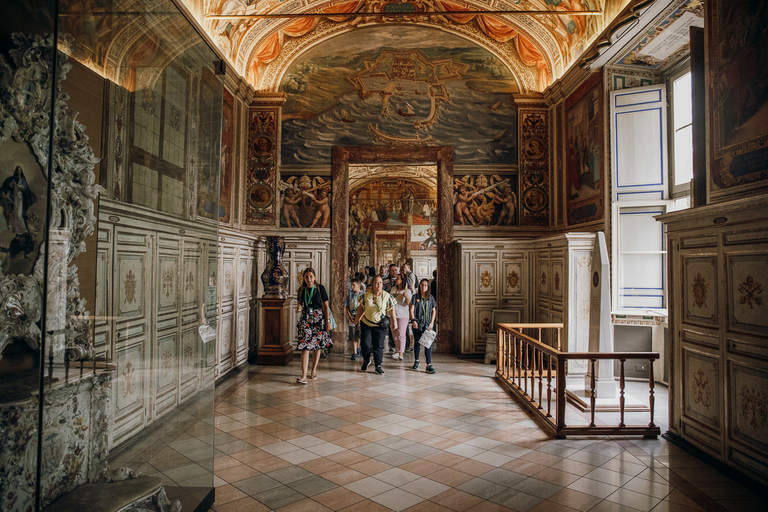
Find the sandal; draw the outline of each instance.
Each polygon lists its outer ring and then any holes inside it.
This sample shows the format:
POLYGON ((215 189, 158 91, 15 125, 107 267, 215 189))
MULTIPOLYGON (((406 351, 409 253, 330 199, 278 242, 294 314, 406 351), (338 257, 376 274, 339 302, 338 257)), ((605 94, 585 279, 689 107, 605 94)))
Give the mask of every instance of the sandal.
POLYGON ((308 381, 305 379, 299 378, 298 377, 296 382, 299 384, 306 385, 308 384, 308 381))
POLYGON ((312 371, 310 377, 312 379, 317 379, 317 371, 312 371))

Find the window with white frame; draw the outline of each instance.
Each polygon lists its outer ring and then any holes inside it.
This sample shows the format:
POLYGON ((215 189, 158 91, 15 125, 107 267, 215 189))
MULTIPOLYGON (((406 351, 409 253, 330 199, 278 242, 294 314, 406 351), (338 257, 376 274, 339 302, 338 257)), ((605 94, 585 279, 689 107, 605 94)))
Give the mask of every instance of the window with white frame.
POLYGON ((672 197, 690 196, 690 182, 693 178, 692 145, 692 90, 691 73, 688 68, 669 76, 670 106, 670 179, 672 197))

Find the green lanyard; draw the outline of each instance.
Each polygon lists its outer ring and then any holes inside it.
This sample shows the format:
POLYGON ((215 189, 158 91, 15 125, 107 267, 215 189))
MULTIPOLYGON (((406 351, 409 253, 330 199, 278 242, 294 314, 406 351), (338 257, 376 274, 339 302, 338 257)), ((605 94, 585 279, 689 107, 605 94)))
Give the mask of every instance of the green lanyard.
POLYGON ((425 301, 423 298, 420 300, 421 304, 424 318, 425 326, 428 325, 428 320, 427 316, 428 308, 428 301, 425 301))
POLYGON ((304 296, 304 303, 306 308, 307 306, 307 309, 312 302, 312 300, 315 290, 315 286, 313 285, 311 289, 311 293, 310 293, 308 298, 307 296, 307 291, 305 287, 305 291, 304 296))

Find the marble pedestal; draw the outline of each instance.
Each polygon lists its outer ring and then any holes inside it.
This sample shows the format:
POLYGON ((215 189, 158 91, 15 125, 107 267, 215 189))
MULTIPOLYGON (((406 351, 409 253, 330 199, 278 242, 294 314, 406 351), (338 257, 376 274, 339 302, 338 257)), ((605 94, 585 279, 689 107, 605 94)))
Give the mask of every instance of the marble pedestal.
POLYGON ((290 341, 290 330, 289 325, 290 311, 289 311, 291 300, 286 298, 265 298, 258 299, 262 307, 262 342, 256 358, 257 364, 268 365, 278 365, 285 366, 293 360, 293 351, 290 341))

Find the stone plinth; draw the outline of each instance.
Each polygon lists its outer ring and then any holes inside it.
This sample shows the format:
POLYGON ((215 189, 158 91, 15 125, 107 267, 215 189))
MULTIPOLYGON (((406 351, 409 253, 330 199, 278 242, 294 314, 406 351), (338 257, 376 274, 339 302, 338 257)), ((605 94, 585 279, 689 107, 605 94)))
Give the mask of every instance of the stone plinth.
POLYGON ((289 325, 290 311, 289 311, 291 300, 283 298, 260 298, 262 320, 261 318, 262 332, 261 348, 259 348, 256 360, 257 364, 268 365, 278 365, 285 366, 293 360, 293 351, 290 341, 290 330, 289 325))

